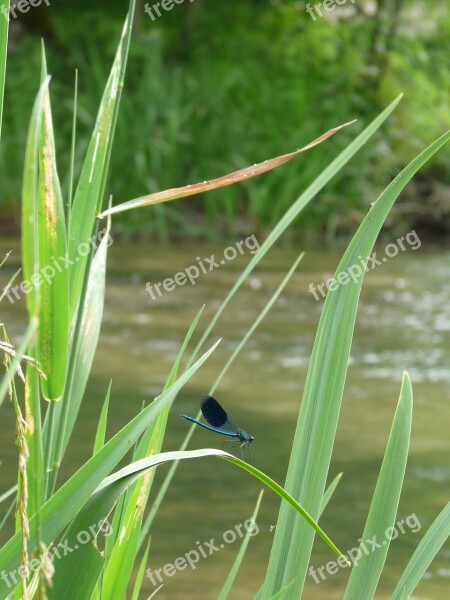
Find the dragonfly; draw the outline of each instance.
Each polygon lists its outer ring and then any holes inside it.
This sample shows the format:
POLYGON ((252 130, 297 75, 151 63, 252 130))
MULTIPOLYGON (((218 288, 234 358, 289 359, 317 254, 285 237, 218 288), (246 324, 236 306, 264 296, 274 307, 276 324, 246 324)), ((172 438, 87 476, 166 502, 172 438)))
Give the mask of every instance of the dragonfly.
POLYGON ((232 447, 240 446, 241 455, 243 459, 243 447, 247 448, 249 456, 251 462, 250 450, 249 445, 254 442, 254 437, 250 435, 236 424, 232 418, 228 416, 226 412, 215 398, 210 395, 206 395, 201 402, 201 411, 208 425, 190 416, 182 414, 181 416, 190 421, 211 431, 233 438, 232 440, 226 440, 232 443, 235 442, 232 447))

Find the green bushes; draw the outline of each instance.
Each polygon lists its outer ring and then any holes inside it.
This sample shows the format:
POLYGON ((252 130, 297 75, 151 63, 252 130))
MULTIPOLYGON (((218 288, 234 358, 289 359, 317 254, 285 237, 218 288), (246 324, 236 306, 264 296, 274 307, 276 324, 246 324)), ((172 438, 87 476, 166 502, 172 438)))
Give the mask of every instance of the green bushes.
MULTIPOLYGON (((378 19, 363 12, 332 22, 323 18, 312 21, 298 3, 224 3, 200 5, 190 22, 182 5, 154 22, 145 15, 141 18, 142 30, 135 35, 116 145, 113 151, 108 189, 114 196, 114 203, 146 193, 217 177, 236 169, 297 148, 336 123, 358 118, 361 131, 370 117, 401 91, 406 96, 388 131, 378 134, 372 147, 350 165, 346 182, 331 182, 321 202, 309 207, 302 219, 301 230, 350 233, 349 215, 354 222, 365 212, 369 198, 379 193, 408 159, 424 145, 429 135, 437 137, 450 121, 446 92, 450 73, 443 55, 450 23, 449 9, 426 10, 428 29, 417 31, 409 5, 402 7, 397 33, 387 49, 388 57, 372 57, 370 50, 378 19), (387 60, 383 69, 371 62, 387 60)), ((160 235, 235 233, 238 228, 264 231, 273 226, 290 206, 296 189, 307 186, 351 138, 345 132, 300 168, 294 164, 259 179, 189 203, 182 214, 177 206, 159 207, 141 219, 132 213, 120 217, 125 231, 134 235, 138 229, 160 235)), ((90 64, 89 76, 80 75, 78 130, 75 167, 79 171, 107 71, 107 60, 113 51, 113 31, 120 31, 116 11, 99 13, 62 7, 52 13, 64 51, 49 52, 55 97, 54 116, 59 135, 59 160, 63 189, 68 185, 72 69, 90 64)), ((0 178, 3 187, 2 210, 9 210, 19 197, 25 139, 23 125, 31 108, 30 99, 37 84, 38 43, 26 37, 14 50, 9 69, 5 123, 8 145, 4 147, 0 178)), ((436 156, 423 171, 433 180, 438 167, 441 179, 450 180, 447 164, 436 156)), ((389 27, 394 16, 386 14, 382 31, 389 27)))

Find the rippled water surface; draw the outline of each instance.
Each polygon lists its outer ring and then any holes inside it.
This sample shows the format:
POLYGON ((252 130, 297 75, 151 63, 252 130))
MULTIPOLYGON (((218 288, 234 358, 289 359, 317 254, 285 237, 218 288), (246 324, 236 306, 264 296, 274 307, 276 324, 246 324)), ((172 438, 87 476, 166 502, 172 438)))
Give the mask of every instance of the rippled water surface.
MULTIPOLYGON (((398 514, 400 519, 415 514, 414 525, 393 541, 376 598, 388 598, 401 571, 431 522, 448 500, 450 485, 450 342, 450 250, 424 244, 418 251, 406 250, 368 274, 364 282, 330 475, 330 479, 342 470, 343 478, 323 518, 322 526, 343 551, 354 547, 361 536, 399 393, 402 371, 407 368, 413 381, 414 397, 413 429, 407 473, 398 514)), ((251 255, 247 250, 243 256, 199 277, 195 285, 181 285, 154 302, 145 290, 145 282, 157 283, 196 262, 196 257, 223 256, 223 243, 169 248, 159 244, 124 245, 118 242, 110 248, 105 312, 98 351, 79 420, 65 461, 64 476, 68 476, 90 455, 101 405, 111 377, 113 382, 109 419, 109 435, 119 429, 161 390, 185 334, 199 307, 206 304, 200 328, 204 328, 251 255)), ((253 463, 281 483, 284 479, 311 349, 322 306, 308 290, 310 283, 319 284, 332 275, 343 252, 309 250, 280 298, 219 385, 216 396, 240 424, 256 438, 252 448, 253 463)), ((181 463, 154 526, 148 567, 154 571, 210 540, 222 541, 223 534, 250 517, 261 485, 227 464, 210 459, 181 463)), ((169 419, 164 449, 177 449, 189 427, 179 413, 196 414, 200 397, 207 392, 230 355, 302 249, 273 249, 239 292, 221 318, 209 342, 224 338, 215 353, 178 396, 169 419)), ((162 600, 206 600, 216 598, 240 545, 237 540, 199 561, 195 569, 184 569, 164 578, 164 585, 156 597, 162 600)), ((252 599, 263 579, 279 505, 278 499, 266 491, 258 520, 258 534, 253 536, 231 599, 252 599)), ((434 561, 413 596, 418 600, 443 600, 450 597, 450 549, 447 544, 434 561)), ((8 406, 2 413, 1 493, 15 482, 12 411, 8 406)), ((348 573, 343 569, 318 584, 308 576, 304 598, 310 600, 341 599, 348 573)), ((25 325, 24 301, 11 303, 2 301, 2 317, 12 338, 17 340, 25 325)), ((220 447, 222 439, 199 427, 189 447, 220 447)), ((316 539, 312 563, 317 568, 334 558, 326 545, 316 539)), ((7 267, 2 269, 2 286, 19 262, 17 244, 1 241, 1 250, 15 249, 7 267)), ((160 467, 154 489, 155 493, 168 467, 160 467)), ((152 593, 152 582, 147 578, 144 598, 152 593)))

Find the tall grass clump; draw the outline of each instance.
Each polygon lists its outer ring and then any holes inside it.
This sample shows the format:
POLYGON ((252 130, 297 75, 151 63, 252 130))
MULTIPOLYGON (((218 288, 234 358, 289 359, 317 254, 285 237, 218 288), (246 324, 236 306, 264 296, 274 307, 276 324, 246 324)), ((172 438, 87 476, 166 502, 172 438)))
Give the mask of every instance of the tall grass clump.
MULTIPOLYGON (((252 270, 321 189, 348 163, 391 114, 401 99, 397 99, 374 119, 322 172, 287 209, 231 289, 193 350, 190 340, 201 318, 201 307, 180 344, 180 350, 161 393, 108 441, 105 436, 109 397, 108 388, 92 448, 92 456, 69 479, 62 481, 59 473, 83 398, 98 340, 104 302, 106 263, 113 215, 227 186, 276 168, 322 142, 342 128, 336 127, 295 153, 278 157, 208 182, 145 195, 113 207, 105 205, 106 181, 124 83, 134 5, 132 0, 78 182, 66 196, 62 191, 57 168, 50 98, 50 82, 43 50, 41 82, 28 127, 22 195, 22 258, 24 281, 32 282, 26 295, 29 324, 17 349, 9 341, 5 329, 1 349, 5 355, 6 370, 0 386, 0 403, 9 395, 15 410, 18 453, 18 485, 0 498, 6 507, 14 496, 15 533, 0 550, 0 598, 100 600, 138 597, 150 549, 148 534, 179 460, 224 460, 254 476, 282 499, 272 551, 257 598, 267 600, 277 598, 300 599, 316 532, 345 566, 350 563, 317 523, 338 482, 326 488, 363 275, 354 286, 342 286, 327 296, 314 344, 284 487, 251 465, 223 451, 209 449, 185 451, 191 431, 180 451, 161 452, 169 411, 179 391, 212 354, 220 341, 205 345, 226 306, 252 270), (111 532, 102 547, 100 538, 58 558, 50 549, 58 539, 73 548, 80 532, 92 531, 96 538, 108 519, 111 532), (173 463, 157 495, 152 486, 155 467, 168 462, 173 463), (66 256, 69 267, 46 278, 54 256, 66 256), (114 470, 127 453, 132 453, 127 466, 114 470)), ((365 526, 364 538, 379 534, 394 524, 406 466, 412 418, 412 390, 408 373, 404 374, 387 447, 365 526)), ((395 200, 414 174, 449 140, 448 132, 412 160, 373 204, 347 248, 336 271, 336 279, 352 265, 360 255, 369 256, 379 232, 395 200)), ((450 532, 450 505, 445 506, 423 538, 401 576, 392 598, 408 598, 450 532)), ((344 599, 373 599, 389 548, 387 544, 382 551, 365 556, 352 568, 344 599)), ((220 379, 271 306, 300 262, 300 255, 223 370, 220 379)), ((247 536, 220 594, 221 600, 228 597, 248 543, 247 536)), ((3 91, 6 58, 7 21, 1 19, 0 82, 3 91)), ((0 5, 8 8, 8 0, 0 0, 0 5)), ((0 93, 0 119, 4 100, 0 93)), ((260 498, 253 513, 256 519, 260 498)))

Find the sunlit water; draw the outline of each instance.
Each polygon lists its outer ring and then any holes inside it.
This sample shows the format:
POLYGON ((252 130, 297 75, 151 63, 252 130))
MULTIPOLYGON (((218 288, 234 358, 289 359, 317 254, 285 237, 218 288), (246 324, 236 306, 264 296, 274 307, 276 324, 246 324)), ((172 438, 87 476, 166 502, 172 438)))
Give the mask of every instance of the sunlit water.
MULTIPOLYGON (((414 514, 418 520, 392 543, 376 598, 388 598, 404 566, 431 522, 448 501, 450 486, 449 399, 450 371, 450 251, 425 244, 417 251, 408 249, 367 274, 363 288, 329 479, 342 471, 344 476, 322 519, 323 528, 344 552, 359 543, 395 409, 403 370, 407 368, 413 381, 414 397, 413 429, 406 477, 397 519, 414 514)), ((63 469, 64 478, 73 473, 91 453, 98 417, 109 380, 113 379, 108 434, 114 433, 160 392, 191 321, 201 306, 206 305, 195 342, 251 255, 247 248, 244 255, 199 277, 194 285, 187 283, 153 301, 145 289, 145 282, 157 283, 206 257, 223 257, 224 243, 170 248, 160 244, 125 245, 119 242, 110 248, 105 313, 98 350, 85 399, 63 469)), ((323 302, 316 301, 308 289, 309 283, 320 284, 333 274, 343 250, 321 252, 308 250, 291 282, 218 387, 216 396, 239 423, 256 438, 252 448, 253 463, 278 481, 284 480, 311 349, 323 302)), ((250 517, 261 486, 256 481, 228 464, 212 459, 181 463, 153 527, 149 567, 154 572, 201 545, 207 555, 194 566, 168 572, 156 597, 165 600, 207 600, 216 598, 239 548, 239 540, 223 544, 223 535, 250 517), (211 537, 218 549, 209 555, 211 537)), ((169 419, 164 450, 178 449, 189 425, 178 414, 196 414, 201 396, 208 391, 230 355, 302 249, 273 249, 228 306, 209 341, 224 338, 216 352, 179 394, 169 419)), ((252 599, 264 576, 279 505, 277 498, 266 490, 257 523, 259 531, 252 539, 230 599, 252 599)), ((450 547, 443 547, 414 594, 416 600, 444 600, 450 596, 450 547)), ((14 483, 16 455, 11 407, 2 407, 1 493, 14 483)), ((349 569, 341 569, 318 584, 308 575, 304 596, 307 600, 341 599, 349 569)), ((10 335, 16 342, 25 326, 24 300, 10 304, 5 298, 0 309, 10 335)), ((190 448, 220 447, 222 439, 198 427, 190 448)), ((1 250, 16 249, 1 274, 2 287, 19 263, 17 242, 1 241, 1 250)), ((311 564, 318 568, 335 558, 327 546, 317 538, 311 564)), ((160 467, 153 490, 155 494, 168 467, 160 467)), ((147 598, 155 587, 147 577, 143 597, 147 598)))

